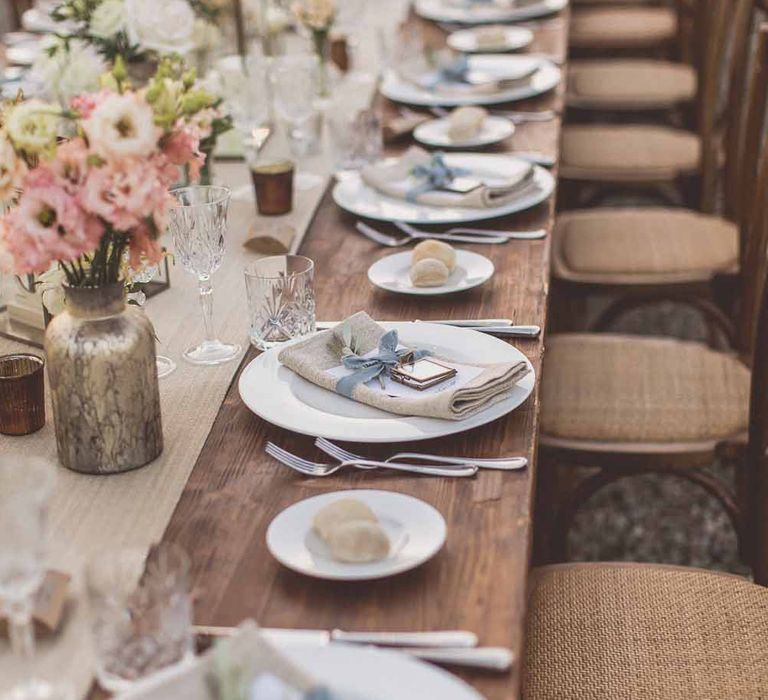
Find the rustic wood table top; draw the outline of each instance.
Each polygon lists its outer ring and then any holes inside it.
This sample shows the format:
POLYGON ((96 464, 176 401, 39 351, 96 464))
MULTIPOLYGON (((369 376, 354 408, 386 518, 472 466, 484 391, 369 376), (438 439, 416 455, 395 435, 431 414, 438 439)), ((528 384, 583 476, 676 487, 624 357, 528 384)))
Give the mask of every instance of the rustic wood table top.
MULTIPOLYGON (((531 464, 524 472, 483 472, 473 479, 442 479, 390 473, 367 474, 343 472, 325 479, 303 479, 263 453, 267 439, 309 458, 321 458, 309 438, 266 424, 247 409, 238 395, 237 377, 231 386, 164 537, 185 547, 192 557, 196 624, 236 625, 249 616, 270 627, 412 630, 463 629, 477 632, 483 645, 512 647, 517 658, 511 673, 460 672, 489 700, 509 700, 518 697, 523 644, 526 591, 531 543, 539 407, 537 391, 520 409, 484 427, 451 437, 417 444, 419 449, 449 454, 482 456, 527 455, 531 464), (428 563, 408 573, 376 582, 343 583, 314 580, 289 571, 276 562, 266 550, 265 535, 268 524, 282 509, 308 496, 348 488, 378 488, 410 494, 435 506, 447 520, 448 536, 444 549, 428 563)), ((468 246, 489 256, 497 267, 493 279, 478 289, 426 301, 375 289, 365 275, 370 263, 390 253, 354 232, 354 219, 337 208, 327 192, 300 251, 315 261, 318 319, 340 319, 361 309, 380 319, 403 319, 509 317, 522 324, 546 325, 550 240, 515 241, 499 246, 468 246)), ((561 120, 521 125, 503 150, 540 150, 556 156, 561 120)), ((564 55, 567 42, 567 13, 537 27, 532 51, 564 55)), ((544 227, 551 231, 554 214, 553 200, 530 211, 495 221, 494 226, 519 229, 544 227)), ((558 91, 528 102, 514 104, 514 109, 562 109, 562 84, 558 91)), ((515 341, 539 373, 544 344, 541 339, 515 341)), ((394 448, 374 449, 360 448, 374 454, 391 453, 394 448)), ((407 138, 393 150, 400 151, 409 145, 407 138)), ((254 357, 253 351, 244 359, 243 367, 254 357)))

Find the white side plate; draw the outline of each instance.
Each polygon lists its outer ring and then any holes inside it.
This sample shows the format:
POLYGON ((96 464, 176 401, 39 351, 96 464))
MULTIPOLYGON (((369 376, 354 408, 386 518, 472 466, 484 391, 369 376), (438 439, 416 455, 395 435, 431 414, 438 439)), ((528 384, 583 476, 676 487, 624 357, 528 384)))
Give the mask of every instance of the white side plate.
POLYGON ((477 29, 466 29, 454 32, 447 37, 447 45, 456 51, 467 53, 498 52, 505 52, 519 50, 528 46, 533 41, 533 32, 529 29, 523 27, 507 26, 504 30, 504 40, 495 45, 479 44, 477 38, 477 29))
POLYGON ((414 131, 414 139, 425 145, 440 148, 475 148, 499 143, 512 135, 515 130, 515 126, 510 120, 503 117, 493 115, 486 117, 479 132, 469 139, 458 141, 452 138, 449 133, 450 121, 446 118, 431 120, 420 124, 414 131))

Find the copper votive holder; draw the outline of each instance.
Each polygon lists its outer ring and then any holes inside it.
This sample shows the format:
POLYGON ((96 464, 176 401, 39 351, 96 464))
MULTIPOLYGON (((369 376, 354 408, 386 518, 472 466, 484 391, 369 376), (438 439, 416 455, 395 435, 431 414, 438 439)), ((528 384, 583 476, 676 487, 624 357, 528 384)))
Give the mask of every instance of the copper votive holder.
POLYGON ((30 354, 12 354, 0 357, 0 433, 11 435, 26 435, 35 432, 43 427, 45 423, 44 386, 44 360, 40 357, 30 354))
POLYGON ((290 160, 257 164, 251 165, 251 174, 255 192, 258 213, 262 215, 281 215, 291 212, 293 205, 293 189, 294 165, 290 160))

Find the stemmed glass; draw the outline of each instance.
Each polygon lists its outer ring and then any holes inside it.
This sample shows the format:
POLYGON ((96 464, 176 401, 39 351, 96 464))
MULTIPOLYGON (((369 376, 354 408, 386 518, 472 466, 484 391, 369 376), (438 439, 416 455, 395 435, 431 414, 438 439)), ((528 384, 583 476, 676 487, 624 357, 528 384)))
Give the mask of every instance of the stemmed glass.
MULTIPOLYGON (((318 135, 313 133, 312 123, 318 116, 315 109, 315 100, 318 78, 318 62, 315 56, 308 54, 282 56, 275 59, 270 71, 270 77, 273 88, 274 104, 277 114, 287 125, 290 144, 294 156, 299 157, 307 155, 318 135)), ((295 183, 296 189, 311 189, 323 181, 318 175, 297 173, 295 183)))
MULTIPOLYGON (((12 650, 21 663, 30 665, 34 652, 34 630, 32 620, 33 598, 45 577, 45 550, 47 505, 53 490, 55 474, 52 465, 42 460, 0 457, 0 597, 4 604, 12 650)), ((8 700, 63 700, 73 697, 72 688, 52 684, 39 678, 27 678, 2 697, 8 700)))
MULTIPOLYGON (((141 284, 145 284, 151 281, 159 272, 159 266, 151 264, 147 261, 143 259, 142 266, 137 270, 132 271, 130 278, 131 283, 141 284)), ((158 378, 163 378, 171 374, 176 368, 176 363, 170 358, 164 355, 156 354, 156 366, 158 378)), ((131 295, 138 305, 143 307, 147 297, 143 290, 139 290, 131 295)))
POLYGON ((230 196, 229 188, 218 186, 191 186, 171 190, 177 204, 170 209, 169 227, 173 235, 175 254, 183 268, 197 277, 199 285, 199 295, 204 321, 205 339, 198 345, 188 348, 182 356, 192 364, 209 365, 218 365, 236 358, 241 352, 241 345, 225 343, 215 337, 213 327, 213 301, 211 275, 220 267, 224 254, 224 240, 230 196))

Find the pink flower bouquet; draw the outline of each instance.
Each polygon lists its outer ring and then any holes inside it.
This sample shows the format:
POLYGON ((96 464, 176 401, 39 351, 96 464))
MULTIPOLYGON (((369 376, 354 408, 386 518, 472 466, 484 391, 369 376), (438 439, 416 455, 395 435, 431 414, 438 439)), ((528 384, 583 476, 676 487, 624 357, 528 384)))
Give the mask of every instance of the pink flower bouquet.
POLYGON ((0 220, 0 260, 10 261, 14 273, 42 273, 58 262, 70 286, 97 286, 122 280, 126 267, 159 262, 163 254, 158 239, 165 228, 168 212, 174 201, 168 191, 179 180, 182 169, 195 178, 205 161, 200 142, 211 137, 211 130, 228 126, 225 118, 210 119, 210 112, 216 109, 216 99, 194 85, 194 73, 185 73, 179 60, 169 59, 162 61, 155 77, 144 90, 131 90, 119 65, 104 80, 101 92, 75 97, 68 112, 36 100, 17 102, 4 108, 0 133, 0 200, 13 203, 0 220), (70 136, 64 140, 59 133, 66 128, 70 136))

